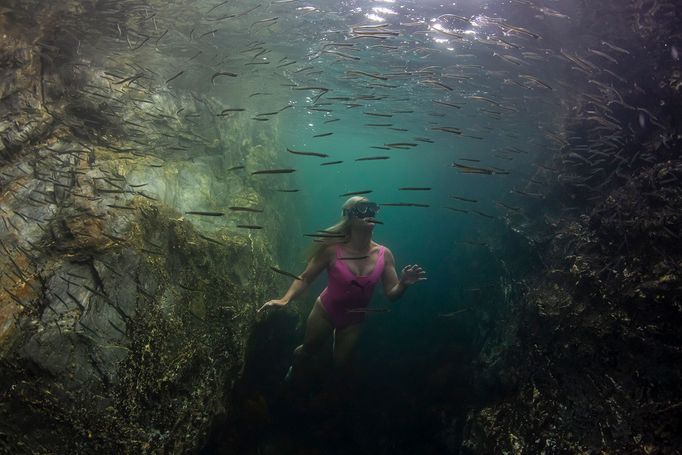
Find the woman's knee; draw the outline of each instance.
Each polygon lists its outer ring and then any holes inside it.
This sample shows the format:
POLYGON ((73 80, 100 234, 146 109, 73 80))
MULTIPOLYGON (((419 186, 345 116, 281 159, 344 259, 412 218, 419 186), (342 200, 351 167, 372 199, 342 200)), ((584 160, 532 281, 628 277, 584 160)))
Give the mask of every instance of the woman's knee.
POLYGON ((310 356, 312 352, 311 348, 306 346, 305 344, 302 344, 297 347, 296 347, 294 351, 294 355, 297 357, 303 357, 310 356))
POLYGON ((333 357, 333 362, 334 368, 338 370, 342 370, 346 368, 349 363, 351 356, 351 352, 346 352, 340 353, 342 352, 335 351, 333 357))
POLYGON ((308 358, 312 357, 316 355, 320 349, 319 344, 303 343, 294 349, 294 356, 297 358, 308 358))

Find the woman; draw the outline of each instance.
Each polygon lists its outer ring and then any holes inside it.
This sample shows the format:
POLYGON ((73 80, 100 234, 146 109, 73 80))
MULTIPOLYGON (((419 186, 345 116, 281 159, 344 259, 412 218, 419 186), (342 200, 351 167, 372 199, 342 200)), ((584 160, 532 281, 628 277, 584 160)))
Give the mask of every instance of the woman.
POLYGON ((287 374, 287 381, 294 375, 300 362, 314 354, 333 332, 334 336, 333 361, 336 370, 346 370, 351 353, 359 337, 366 309, 370 302, 375 284, 381 279, 388 299, 392 301, 398 299, 408 287, 419 281, 426 280, 425 273, 417 264, 403 267, 400 280, 396 274, 394 257, 390 250, 372 240, 375 216, 380 207, 364 197, 355 196, 348 199, 342 207, 343 220, 324 231, 336 235, 313 244, 309 253, 309 261, 299 280, 295 280, 282 298, 268 301, 258 311, 271 307, 282 307, 298 296, 313 282, 323 269, 328 269, 328 285, 318 297, 308 318, 303 344, 294 349, 294 362, 287 374))

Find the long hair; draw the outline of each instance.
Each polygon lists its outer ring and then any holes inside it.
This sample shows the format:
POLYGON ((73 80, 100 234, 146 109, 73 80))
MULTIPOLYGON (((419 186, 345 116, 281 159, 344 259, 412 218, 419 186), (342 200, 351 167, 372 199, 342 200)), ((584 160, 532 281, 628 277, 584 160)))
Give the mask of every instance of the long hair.
POLYGON ((368 198, 361 196, 351 196, 342 206, 342 217, 340 221, 333 225, 323 230, 325 233, 336 234, 343 234, 343 237, 323 238, 316 240, 307 248, 305 256, 308 261, 319 254, 330 245, 335 244, 346 243, 350 240, 351 228, 350 230, 351 222, 350 217, 344 213, 346 209, 350 209, 357 204, 361 202, 369 202, 368 198))

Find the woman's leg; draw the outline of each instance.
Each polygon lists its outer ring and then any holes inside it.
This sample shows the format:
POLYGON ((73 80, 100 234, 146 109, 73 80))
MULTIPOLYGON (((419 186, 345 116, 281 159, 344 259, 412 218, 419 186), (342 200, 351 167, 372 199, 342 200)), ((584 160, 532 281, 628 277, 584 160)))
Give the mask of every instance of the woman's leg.
POLYGON ((328 386, 334 398, 329 401, 339 409, 343 409, 353 400, 354 392, 351 373, 353 352, 361 333, 362 322, 346 328, 342 330, 337 329, 335 333, 333 356, 334 372, 330 379, 328 386))
POLYGON ((320 350, 320 349, 333 333, 333 327, 327 318, 321 305, 320 299, 318 297, 309 315, 306 324, 306 328, 303 343, 294 350, 294 360, 287 377, 291 379, 296 375, 302 364, 306 362, 309 358, 320 350))
POLYGON ((334 366, 337 371, 341 373, 347 372, 354 349, 361 334, 362 323, 358 323, 346 328, 342 330, 336 330, 334 341, 334 349, 333 354, 334 366))

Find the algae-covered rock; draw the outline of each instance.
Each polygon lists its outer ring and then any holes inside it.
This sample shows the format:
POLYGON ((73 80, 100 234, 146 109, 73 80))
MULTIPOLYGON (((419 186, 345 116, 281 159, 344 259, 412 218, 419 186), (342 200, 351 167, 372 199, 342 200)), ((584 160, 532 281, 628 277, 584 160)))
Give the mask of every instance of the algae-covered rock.
MULTIPOLYGON (((257 308, 274 294, 272 280, 265 280, 282 232, 264 230, 254 233, 236 227, 237 222, 277 227, 277 209, 250 174, 225 171, 238 163, 273 168, 275 128, 259 125, 257 133, 245 122, 228 122, 218 117, 220 101, 179 89, 179 96, 164 88, 146 97, 128 83, 111 84, 135 57, 113 62, 74 47, 61 27, 82 27, 83 33, 96 33, 94 12, 85 4, 45 5, 34 18, 15 1, 14 24, 7 23, 3 12, 0 17, 7 34, 1 61, 14 63, 3 66, 0 133, 1 242, 0 315, 0 449, 18 453, 141 453, 192 452, 201 447, 216 416, 230 409, 232 388, 241 373, 257 308), (258 207, 264 211, 231 216, 229 206, 258 207), (224 212, 223 217, 190 216, 187 211, 224 212)), ((263 403, 253 402, 254 417, 267 419, 263 403)), ((155 54, 145 65, 164 58, 155 54)), ((83 39, 84 47, 96 42, 83 39)))

